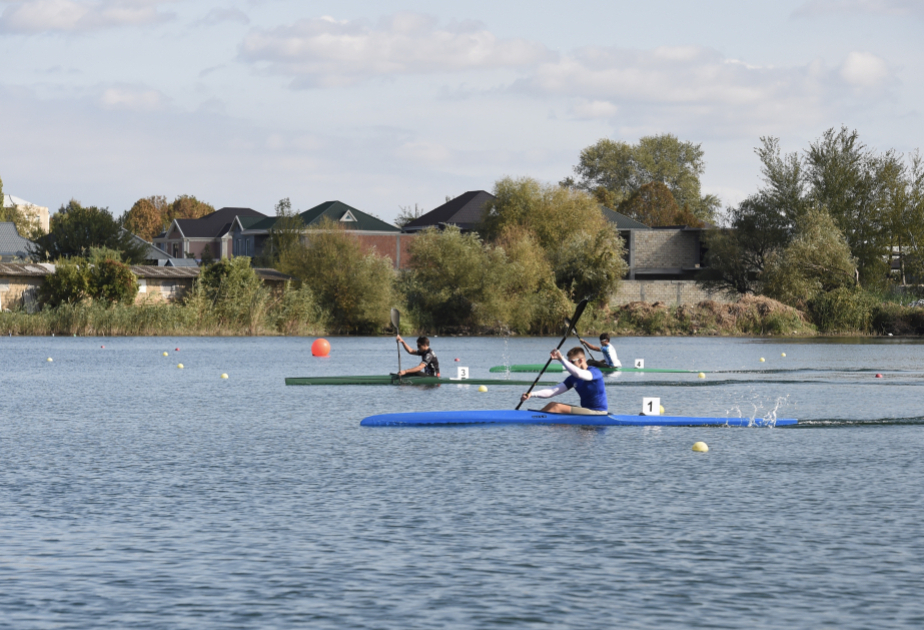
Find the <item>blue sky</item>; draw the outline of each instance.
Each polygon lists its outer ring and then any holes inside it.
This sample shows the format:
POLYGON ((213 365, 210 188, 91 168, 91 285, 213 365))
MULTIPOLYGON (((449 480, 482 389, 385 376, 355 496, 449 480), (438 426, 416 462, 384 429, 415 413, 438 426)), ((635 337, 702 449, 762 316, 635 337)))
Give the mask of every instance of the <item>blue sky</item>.
POLYGON ((248 206, 270 214, 277 199, 288 196, 299 210, 335 198, 392 221, 401 207, 417 204, 428 210, 467 190, 490 189, 499 177, 528 175, 553 183, 570 174, 581 149, 604 137, 632 142, 644 135, 669 132, 703 146, 707 163, 703 189, 733 205, 759 185, 759 164, 752 151, 762 135, 779 136, 786 151, 802 150, 828 127, 848 125, 871 147, 909 152, 921 146, 924 63, 924 3, 918 0, 622 1, 573 0, 566 3, 506 2, 239 0, 0 0, 0 170, 5 192, 54 209, 72 198, 122 214, 140 196, 192 194, 216 206, 248 206))

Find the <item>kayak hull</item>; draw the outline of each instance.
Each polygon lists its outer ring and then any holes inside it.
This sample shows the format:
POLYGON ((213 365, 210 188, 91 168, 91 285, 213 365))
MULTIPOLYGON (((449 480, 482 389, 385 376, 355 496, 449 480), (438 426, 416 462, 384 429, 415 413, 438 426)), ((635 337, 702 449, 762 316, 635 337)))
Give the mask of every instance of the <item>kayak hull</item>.
MULTIPOLYGON (((673 369, 651 368, 641 368, 622 367, 618 368, 599 368, 603 374, 610 373, 622 372, 631 373, 683 373, 698 374, 699 370, 673 369)), ((502 366, 495 366, 490 368, 490 373, 537 373, 542 371, 544 364, 518 364, 520 365, 502 366)), ((547 373, 564 373, 564 367, 559 363, 552 363, 546 370, 547 373)))
MULTIPOLYGON (((307 377, 290 377, 285 379, 285 385, 417 385, 415 386, 450 384, 464 385, 529 386, 533 384, 533 380, 493 379, 467 379, 459 380, 442 377, 400 377, 389 375, 359 375, 355 376, 307 377)), ((546 386, 554 386, 558 382, 548 381, 542 381, 537 385, 546 386)))
POLYGON ((589 426, 721 426, 744 427, 774 427, 797 425, 796 419, 782 419, 768 420, 764 419, 663 416, 621 415, 612 414, 601 416, 552 414, 534 410, 477 410, 475 411, 445 411, 398 413, 374 415, 363 419, 360 424, 369 427, 386 427, 444 425, 489 424, 564 425, 589 426))

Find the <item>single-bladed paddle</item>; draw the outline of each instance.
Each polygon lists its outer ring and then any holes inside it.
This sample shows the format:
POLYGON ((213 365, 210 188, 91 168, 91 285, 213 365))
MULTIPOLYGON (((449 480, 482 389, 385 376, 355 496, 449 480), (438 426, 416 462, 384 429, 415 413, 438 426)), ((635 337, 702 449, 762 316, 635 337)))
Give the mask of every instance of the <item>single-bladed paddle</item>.
POLYGON ((576 336, 581 344, 585 349, 590 359, 596 361, 591 352, 586 342, 582 340, 580 335, 575 326, 571 325, 570 319, 566 318, 566 325, 571 326, 575 336, 576 336))
POLYGON ((400 381, 401 363, 401 348, 400 343, 397 338, 400 333, 400 312, 395 308, 391 308, 391 322, 395 330, 397 351, 398 355, 398 378, 400 381))
MULTIPOLYGON (((589 298, 584 298, 578 305, 571 319, 566 321, 568 321, 567 328, 563 337, 557 347, 559 350, 571 335, 574 327, 584 311, 589 298)), ((529 394, 539 381, 553 359, 550 357, 527 392, 529 394)), ((524 401, 522 399, 514 410, 519 410, 524 401)))

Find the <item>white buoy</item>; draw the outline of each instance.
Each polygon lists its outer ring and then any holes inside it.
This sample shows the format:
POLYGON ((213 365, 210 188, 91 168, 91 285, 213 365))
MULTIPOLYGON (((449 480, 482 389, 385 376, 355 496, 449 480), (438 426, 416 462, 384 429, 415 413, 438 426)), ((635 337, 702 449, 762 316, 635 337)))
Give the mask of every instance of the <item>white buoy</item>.
POLYGON ((695 452, 708 452, 709 448, 705 442, 700 441, 695 443, 691 449, 695 452))
POLYGON ((168 352, 163 352, 163 356, 166 356, 164 357, 168 356, 168 352))
POLYGON ((781 357, 785 357, 784 358, 786 357, 786 353, 784 351, 782 354, 781 352, 781 357))
POLYGON ((224 373, 222 375, 221 373, 221 378, 224 379, 229 379, 228 374, 224 373))
POLYGON ((698 378, 703 379, 705 379, 706 376, 705 373, 701 372, 698 374, 698 378))
POLYGON ((765 358, 762 357, 758 360, 761 362, 765 362, 765 358))
POLYGON ((53 359, 49 357, 48 359, 47 357, 47 362, 52 362, 53 360, 53 359))
POLYGON ((184 365, 181 363, 180 362, 177 366, 178 369, 184 369, 184 365))
POLYGON ((483 393, 488 391, 488 389, 485 385, 481 385, 480 387, 479 385, 478 391, 483 393))

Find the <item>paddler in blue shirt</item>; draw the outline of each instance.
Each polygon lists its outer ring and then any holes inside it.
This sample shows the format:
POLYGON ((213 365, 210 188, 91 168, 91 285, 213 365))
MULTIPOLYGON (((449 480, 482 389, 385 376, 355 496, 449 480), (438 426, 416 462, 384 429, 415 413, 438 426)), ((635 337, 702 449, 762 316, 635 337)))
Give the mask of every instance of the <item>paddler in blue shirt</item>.
POLYGON ((520 398, 524 402, 532 397, 541 398, 550 398, 563 393, 573 388, 579 394, 581 405, 576 406, 552 402, 547 404, 541 411, 551 413, 582 415, 606 415, 608 411, 608 404, 603 374, 598 368, 588 366, 584 350, 580 347, 575 347, 568 352, 566 360, 557 348, 551 352, 551 359, 560 361, 569 375, 564 382, 560 383, 553 388, 535 391, 531 393, 527 392, 520 398))
POLYGON ((415 351, 406 343, 400 335, 396 335, 397 342, 402 344, 408 353, 414 355, 421 357, 421 363, 415 367, 399 371, 398 376, 432 376, 439 377, 440 375, 438 359, 430 348, 430 343, 428 338, 424 336, 418 337, 417 342, 417 350, 415 351))
POLYGON ((588 365, 595 367, 603 367, 616 368, 621 367, 621 363, 618 359, 615 349, 610 340, 610 335, 607 333, 602 333, 599 338, 600 340, 600 347, 596 346, 587 342, 583 338, 579 338, 582 345, 590 350, 602 352, 604 361, 596 361, 592 360, 588 361, 588 365))

